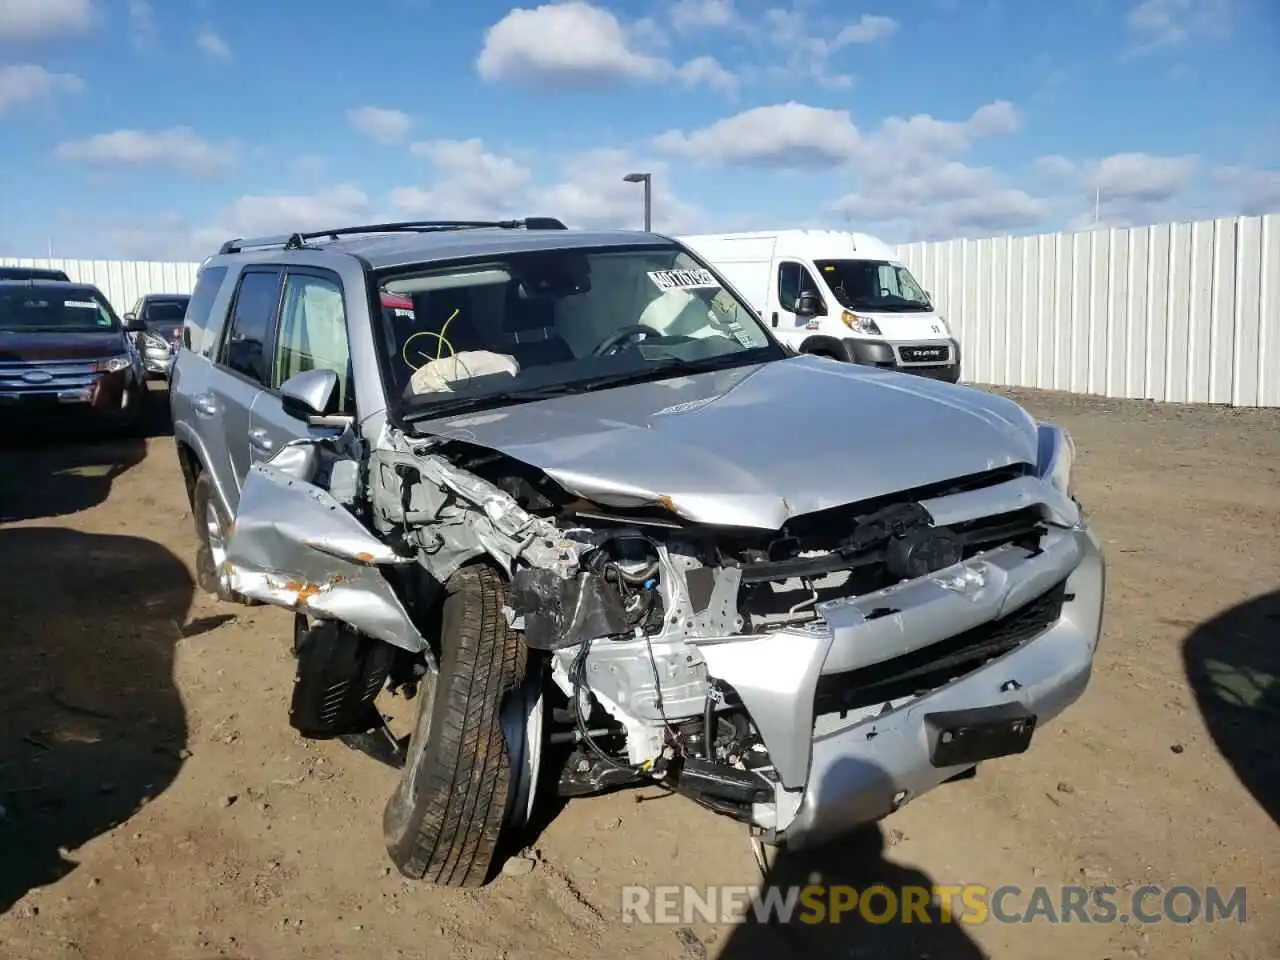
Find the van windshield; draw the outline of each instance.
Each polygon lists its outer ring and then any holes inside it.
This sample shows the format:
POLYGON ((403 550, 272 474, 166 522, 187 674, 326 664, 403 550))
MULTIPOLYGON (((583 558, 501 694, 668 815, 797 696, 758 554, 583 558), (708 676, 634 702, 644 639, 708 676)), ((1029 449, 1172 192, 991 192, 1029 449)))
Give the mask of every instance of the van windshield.
POLYGON ((885 261, 865 260, 818 260, 815 264, 836 298, 843 307, 852 310, 871 312, 930 312, 932 308, 929 298, 906 267, 885 261))
POLYGON ((785 355, 748 306, 722 285, 718 277, 678 246, 648 244, 511 253, 460 263, 399 270, 378 280, 391 406, 411 420, 518 402, 779 359, 785 355))

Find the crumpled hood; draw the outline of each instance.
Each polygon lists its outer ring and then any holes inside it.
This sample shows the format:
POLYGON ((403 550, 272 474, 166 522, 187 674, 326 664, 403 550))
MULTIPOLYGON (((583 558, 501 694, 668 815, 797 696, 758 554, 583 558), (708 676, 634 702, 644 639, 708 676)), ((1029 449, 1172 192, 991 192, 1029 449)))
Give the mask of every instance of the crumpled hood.
POLYGON ((692 521, 777 530, 790 517, 1018 463, 1035 463, 1037 447, 1035 421, 1011 400, 970 388, 806 356, 757 365, 544 400, 419 423, 419 430, 491 448, 538 468, 570 492, 600 504, 620 507, 661 505, 692 521))

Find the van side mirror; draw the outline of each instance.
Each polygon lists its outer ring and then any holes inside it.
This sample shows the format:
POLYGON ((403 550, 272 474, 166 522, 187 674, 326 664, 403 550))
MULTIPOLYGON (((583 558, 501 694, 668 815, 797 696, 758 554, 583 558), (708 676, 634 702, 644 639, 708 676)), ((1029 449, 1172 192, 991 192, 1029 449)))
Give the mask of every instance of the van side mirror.
POLYGON ((313 417, 326 417, 335 412, 337 406, 339 382, 337 373, 331 369, 317 368, 299 373, 290 378, 279 388, 283 410, 291 416, 308 420, 313 417))
POLYGON ((826 315, 826 309, 819 295, 813 291, 805 291, 800 293, 795 302, 794 314, 799 317, 809 317, 826 315))

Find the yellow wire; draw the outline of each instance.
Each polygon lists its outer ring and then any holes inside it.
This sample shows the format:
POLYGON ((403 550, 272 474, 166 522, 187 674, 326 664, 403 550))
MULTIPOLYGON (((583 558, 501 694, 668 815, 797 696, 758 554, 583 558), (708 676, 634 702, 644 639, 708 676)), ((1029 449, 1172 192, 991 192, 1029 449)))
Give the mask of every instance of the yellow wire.
MULTIPOLYGON (((440 353, 444 345, 448 343, 444 336, 452 320, 457 317, 460 312, 460 308, 456 308, 451 315, 445 322, 439 332, 439 338, 441 342, 438 346, 437 351, 436 359, 440 359, 440 353)), ((455 354, 451 345, 450 345, 451 356, 455 354)))
MULTIPOLYGON (((407 366, 415 372, 433 360, 429 359, 420 364, 416 364, 409 358, 409 345, 419 337, 434 337, 450 350, 450 355, 454 356, 456 352, 450 343, 439 333, 432 331, 419 331, 407 337, 402 346, 402 356, 407 366)), ((439 359, 438 355, 435 359, 439 359)))
POLYGON ((450 351, 450 356, 456 356, 455 350, 445 336, 448 326, 460 314, 460 308, 456 308, 445 322, 439 332, 429 331, 419 331, 407 337, 402 346, 402 357, 407 366, 415 372, 432 360, 427 360, 423 364, 415 365, 408 353, 409 344, 419 337, 423 336, 434 337, 438 340, 437 353, 434 359, 441 359, 442 351, 446 346, 450 351))

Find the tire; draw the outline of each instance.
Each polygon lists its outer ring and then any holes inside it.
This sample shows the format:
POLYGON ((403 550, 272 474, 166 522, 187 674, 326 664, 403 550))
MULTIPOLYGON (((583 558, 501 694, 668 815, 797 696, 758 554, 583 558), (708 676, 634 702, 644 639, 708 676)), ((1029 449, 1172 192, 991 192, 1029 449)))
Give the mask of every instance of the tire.
POLYGON ((498 571, 485 563, 462 567, 446 582, 441 621, 442 653, 439 674, 427 674, 419 688, 419 714, 400 783, 385 807, 383 825, 389 857, 404 876, 453 887, 474 887, 486 884, 498 852, 516 779, 500 720, 504 702, 519 690, 528 666, 528 652, 520 638, 509 628, 502 612, 507 583, 498 571))
POLYGON ((202 590, 226 602, 238 602, 238 598, 221 584, 217 568, 219 561, 215 556, 217 549, 213 541, 210 526, 216 522, 219 536, 224 546, 231 525, 214 494, 210 477, 206 471, 201 470, 197 476, 192 495, 192 512, 199 544, 196 560, 197 583, 202 590))

